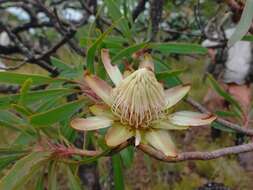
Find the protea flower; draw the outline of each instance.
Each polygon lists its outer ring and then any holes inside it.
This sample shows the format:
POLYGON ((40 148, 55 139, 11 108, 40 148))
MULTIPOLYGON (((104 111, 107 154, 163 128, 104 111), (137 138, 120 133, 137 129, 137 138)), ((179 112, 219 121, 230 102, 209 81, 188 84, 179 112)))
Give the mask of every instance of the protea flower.
POLYGON ((162 85, 157 80, 154 73, 154 66, 150 55, 145 55, 143 60, 140 64, 139 69, 130 74, 124 78, 117 66, 112 66, 111 63, 108 50, 103 49, 101 55, 104 66, 108 74, 115 86, 114 88, 96 76, 85 72, 84 80, 87 84, 105 103, 91 106, 90 111, 96 116, 85 118, 77 118, 71 121, 71 126, 75 129, 83 131, 95 130, 110 127, 105 136, 106 144, 110 147, 115 147, 133 137, 135 138, 135 145, 137 146, 141 143, 147 143, 162 152, 167 156, 176 157, 177 153, 175 146, 167 130, 181 130, 186 129, 190 126, 196 126, 209 124, 216 118, 213 115, 187 111, 183 111, 170 114, 168 110, 181 100, 187 94, 190 89, 190 85, 182 85, 165 90, 162 85))

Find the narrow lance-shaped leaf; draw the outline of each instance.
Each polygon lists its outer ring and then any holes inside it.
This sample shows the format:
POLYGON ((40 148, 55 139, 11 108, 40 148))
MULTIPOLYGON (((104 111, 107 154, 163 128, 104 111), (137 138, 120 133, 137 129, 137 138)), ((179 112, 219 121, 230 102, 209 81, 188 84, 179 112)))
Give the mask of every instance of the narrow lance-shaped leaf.
MULTIPOLYGON (((76 91, 77 90, 64 88, 60 88, 58 89, 40 90, 41 91, 28 92, 25 97, 24 95, 22 99, 23 104, 28 105, 32 104, 32 103, 60 95, 63 96, 67 95, 76 91)), ((18 100, 20 100, 20 94, 16 94, 12 95, 9 95, 0 97, 0 109, 5 109, 11 106, 11 104, 16 103, 17 103, 18 100)))
POLYGON ((235 43, 243 38, 243 37, 248 31, 252 23, 253 17, 253 1, 251 0, 247 0, 245 4, 245 6, 239 22, 234 33, 233 33, 228 42, 228 46, 230 47, 235 43))
POLYGON ((124 179, 122 171, 122 165, 121 161, 120 156, 121 155, 117 154, 113 156, 112 157, 113 171, 114 187, 115 190, 124 190, 124 183, 123 179, 124 179))
POLYGON ((82 187, 80 181, 77 176, 74 175, 69 166, 66 166, 66 170, 68 178, 69 186, 70 190, 82 190, 82 187))
POLYGON ((57 122, 61 121, 68 117, 69 117, 79 110, 79 109, 83 107, 85 102, 84 99, 80 99, 82 100, 79 100, 68 103, 65 104, 56 108, 54 108, 45 112, 39 113, 32 116, 31 115, 30 121, 32 124, 37 125, 48 125, 53 124, 57 122))
POLYGON ((49 178, 48 185, 48 189, 53 190, 57 190, 57 163, 53 161, 52 161, 49 166, 49 174, 48 172, 49 177, 48 180, 49 178))
POLYGON ((148 46, 148 43, 147 42, 143 42, 145 43, 135 44, 123 49, 116 54, 112 59, 112 63, 116 62, 116 61, 120 60, 125 57, 130 56, 135 52, 148 46))
POLYGON ((215 91, 226 100, 230 103, 238 110, 241 112, 242 112, 242 110, 238 102, 228 93, 224 90, 222 88, 218 83, 212 76, 213 75, 208 74, 207 77, 215 91))
POLYGON ((98 47, 103 41, 108 34, 112 31, 115 26, 116 23, 113 25, 104 32, 88 49, 87 52, 87 60, 86 58, 87 69, 92 73, 94 73, 94 64, 95 54, 98 47))
POLYGON ((24 99, 27 94, 27 91, 28 93, 30 87, 32 84, 32 79, 30 78, 28 78, 23 84, 21 87, 20 92, 20 97, 18 103, 19 104, 23 105, 24 103, 24 99))
POLYGON ((157 50, 163 53, 170 53, 187 54, 206 54, 207 52, 207 48, 205 48, 198 44, 174 43, 152 43, 148 46, 151 48, 155 50, 157 50))
POLYGON ((27 79, 31 78, 32 82, 33 80, 33 85, 39 85, 54 82, 63 82, 67 81, 67 79, 61 78, 52 78, 47 76, 31 74, 24 74, 9 72, 0 72, 0 84, 1 82, 4 83, 13 84, 22 85, 27 79))
POLYGON ((184 68, 185 69, 171 70, 160 72, 159 72, 155 74, 157 79, 160 80, 168 80, 181 74, 187 70, 184 68))
POLYGON ((247 41, 251 41, 252 43, 253 39, 253 35, 247 35, 243 37, 242 40, 247 41))
POLYGON ((0 181, 0 189, 3 190, 19 190, 23 185, 27 183, 27 182, 31 177, 35 175, 35 173, 49 157, 52 154, 48 152, 34 152, 32 153, 16 162, 16 163, 5 175, 0 181))
POLYGON ((110 0, 105 0, 106 6, 108 7, 108 11, 109 15, 112 19, 114 22, 118 20, 120 18, 121 18, 120 22, 118 24, 119 29, 120 29, 124 36, 128 38, 129 39, 131 39, 131 33, 130 29, 128 25, 128 21, 123 17, 125 16, 121 14, 119 7, 116 3, 116 1, 110 0))

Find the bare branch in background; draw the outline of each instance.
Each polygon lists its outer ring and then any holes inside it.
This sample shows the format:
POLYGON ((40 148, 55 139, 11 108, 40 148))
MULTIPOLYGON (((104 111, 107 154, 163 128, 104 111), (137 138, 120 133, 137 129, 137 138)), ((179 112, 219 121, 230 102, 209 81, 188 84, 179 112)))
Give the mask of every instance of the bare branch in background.
POLYGON ((11 93, 11 94, 16 93, 19 91, 19 87, 15 86, 0 85, 0 93, 8 94, 11 93))
POLYGON ((132 18, 134 22, 138 16, 145 10, 145 5, 147 1, 148 3, 148 0, 139 0, 137 5, 133 11, 132 14, 132 18))
POLYGON ((156 37, 159 30, 159 26, 162 16, 164 1, 165 0, 150 0, 150 16, 152 28, 151 35, 151 41, 156 41, 156 37))
MULTIPOLYGON (((11 40, 16 44, 19 49, 27 58, 26 62, 32 62, 36 60, 36 59, 32 50, 30 50, 19 40, 18 36, 15 35, 7 25, 5 25, 1 22, 0 21, 0 26, 5 30, 11 40)), ((40 61, 36 61, 37 66, 38 65, 49 72, 54 75, 58 75, 58 71, 50 65, 49 64, 42 60, 40 61)))
MULTIPOLYGON (((215 159, 229 155, 230 155, 249 152, 253 151, 253 143, 250 143, 246 144, 227 147, 218 149, 211 151, 201 151, 183 152, 179 152, 177 156, 175 157, 168 157, 161 152, 157 150, 146 144, 140 144, 137 148, 141 150, 150 156, 158 160, 165 162, 179 162, 193 160, 208 160, 215 159)), ((111 156, 117 153, 124 148, 128 146, 133 145, 133 141, 132 139, 127 142, 122 144, 115 148, 105 153, 101 151, 97 151, 93 150, 93 151, 74 148, 73 150, 68 148, 64 149, 64 148, 60 151, 63 152, 69 152, 68 156, 75 155, 87 156, 91 157, 100 156, 111 156)))

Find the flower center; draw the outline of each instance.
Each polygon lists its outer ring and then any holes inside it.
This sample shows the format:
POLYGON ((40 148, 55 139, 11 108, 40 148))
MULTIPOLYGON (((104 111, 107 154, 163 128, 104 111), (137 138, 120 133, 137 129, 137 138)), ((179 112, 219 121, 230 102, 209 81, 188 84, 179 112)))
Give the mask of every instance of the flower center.
POLYGON ((112 95, 113 102, 112 107, 112 111, 121 118, 121 122, 127 122, 131 126, 135 127, 135 128, 147 126, 152 120, 157 119, 163 110, 165 103, 165 96, 164 91, 162 86, 155 77, 154 73, 146 68, 141 68, 136 71, 123 80, 118 86, 114 88, 112 95))

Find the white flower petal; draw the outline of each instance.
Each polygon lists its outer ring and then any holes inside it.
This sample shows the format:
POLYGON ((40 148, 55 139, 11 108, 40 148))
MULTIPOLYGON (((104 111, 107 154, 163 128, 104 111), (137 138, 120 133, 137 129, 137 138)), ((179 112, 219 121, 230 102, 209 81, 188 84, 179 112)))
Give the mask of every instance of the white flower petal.
POLYGON ((104 117, 90 117, 86 118, 76 118, 72 120, 70 124, 72 128, 76 129, 77 130, 86 131, 95 130, 108 127, 112 125, 113 121, 111 119, 104 117))
POLYGON ((90 107, 89 108, 92 114, 97 115, 95 116, 100 116, 110 118, 108 119, 116 120, 116 118, 111 111, 111 110, 107 105, 103 105, 99 104, 98 105, 94 105, 90 107))
POLYGON ((109 105, 111 105, 111 95, 112 87, 107 84, 107 83, 96 76, 94 75, 89 74, 85 74, 84 79, 85 81, 88 85, 103 101, 109 105))
POLYGON ((150 145, 164 153, 166 156, 175 157, 177 156, 177 153, 176 148, 172 139, 168 132, 163 130, 150 130, 145 133, 145 139, 150 145))
POLYGON ((135 133, 135 146, 138 146, 140 144, 141 140, 141 135, 139 130, 136 130, 135 133))
POLYGON ((189 126, 182 126, 176 125, 171 123, 170 120, 156 120, 158 121, 153 121, 151 124, 152 127, 158 129, 174 130, 184 130, 189 128, 189 126))
POLYGON ((167 109, 173 106, 177 103, 188 93, 190 89, 190 85, 182 85, 178 86, 168 89, 165 91, 166 101, 166 109, 167 109))
POLYGON ((102 61, 104 65, 106 71, 115 85, 117 86, 123 79, 123 77, 118 67, 117 66, 113 66, 111 63, 111 61, 109 55, 109 51, 106 49, 102 49, 101 51, 101 55, 102 61))
POLYGON ((216 119, 216 116, 209 114, 200 113, 196 112, 186 111, 182 111, 178 112, 171 114, 169 118, 170 122, 176 125, 189 126, 196 126, 205 125, 209 124, 216 119))
POLYGON ((106 143, 108 146, 113 147, 117 146, 126 141, 134 135, 133 131, 130 130, 125 126, 118 124, 114 124, 107 132, 105 138, 106 143))

